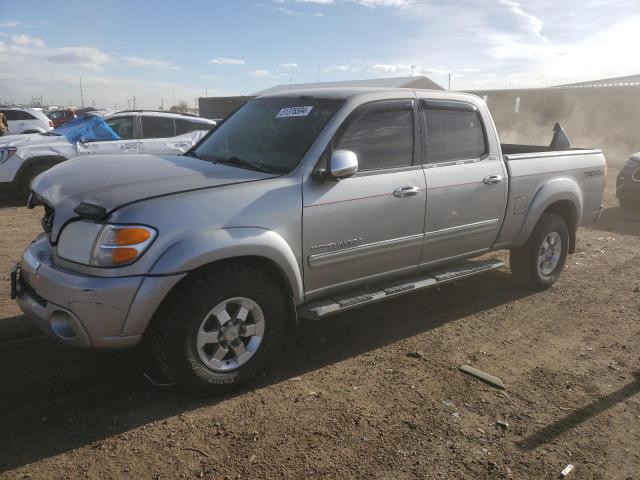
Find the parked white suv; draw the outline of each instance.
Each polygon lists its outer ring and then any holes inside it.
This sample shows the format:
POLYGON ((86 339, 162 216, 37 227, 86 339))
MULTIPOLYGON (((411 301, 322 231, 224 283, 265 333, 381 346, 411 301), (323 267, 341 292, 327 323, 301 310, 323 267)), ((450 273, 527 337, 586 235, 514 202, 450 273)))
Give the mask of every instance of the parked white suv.
POLYGON ((12 107, 0 107, 0 112, 4 114, 8 124, 10 134, 44 133, 53 129, 53 122, 40 111, 28 108, 12 107))
POLYGON ((148 153, 157 155, 168 154, 178 155, 185 152, 197 143, 217 123, 207 119, 188 115, 162 112, 136 110, 138 111, 123 111, 106 117, 102 123, 107 125, 113 132, 101 140, 88 140, 83 137, 68 137, 64 129, 38 135, 20 135, 5 137, 9 141, 5 144, 0 137, 0 193, 27 193, 31 182, 36 176, 56 164, 76 157, 148 153))

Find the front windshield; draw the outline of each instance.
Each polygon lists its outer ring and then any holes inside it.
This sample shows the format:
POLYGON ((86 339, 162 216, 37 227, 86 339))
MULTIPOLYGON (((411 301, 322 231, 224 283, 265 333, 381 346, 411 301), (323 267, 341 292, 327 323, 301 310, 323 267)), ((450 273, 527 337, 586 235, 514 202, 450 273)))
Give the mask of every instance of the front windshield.
POLYGON ((342 100, 305 97, 281 97, 257 99, 249 102, 225 121, 208 137, 195 148, 192 155, 205 160, 217 162, 228 162, 243 167, 252 166, 261 170, 282 173, 290 171, 297 166, 319 133, 343 102, 342 100))

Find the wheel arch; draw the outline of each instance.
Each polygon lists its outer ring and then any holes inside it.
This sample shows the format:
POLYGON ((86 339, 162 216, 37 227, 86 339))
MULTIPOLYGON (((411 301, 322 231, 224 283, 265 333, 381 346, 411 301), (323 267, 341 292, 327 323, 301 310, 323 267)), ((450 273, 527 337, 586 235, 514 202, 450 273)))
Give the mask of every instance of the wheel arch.
POLYGON ((570 234, 569 254, 575 252, 576 232, 581 223, 583 207, 583 196, 580 188, 574 180, 566 178, 561 178, 550 181, 542 186, 533 197, 526 219, 514 243, 517 248, 524 245, 544 213, 553 213, 560 216, 567 224, 570 234))
POLYGON ((68 158, 60 155, 40 155, 38 156, 30 157, 23 162, 18 169, 14 178, 15 184, 21 189, 26 175, 29 171, 29 170, 38 165, 48 165, 50 168, 57 164, 68 160, 68 158))

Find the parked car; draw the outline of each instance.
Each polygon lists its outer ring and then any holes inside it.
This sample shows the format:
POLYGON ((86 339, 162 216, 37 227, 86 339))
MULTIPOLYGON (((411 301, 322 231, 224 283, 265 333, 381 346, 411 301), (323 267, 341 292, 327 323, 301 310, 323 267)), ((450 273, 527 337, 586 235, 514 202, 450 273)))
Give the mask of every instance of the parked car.
POLYGON ((56 110, 49 112, 48 117, 53 123, 53 127, 57 128, 61 126, 67 122, 76 118, 76 114, 75 110, 71 109, 62 109, 60 110, 56 110))
POLYGON ((4 114, 7 120, 10 135, 17 134, 43 133, 50 131, 53 127, 53 122, 40 111, 35 109, 18 107, 0 107, 0 111, 4 114))
POLYGON ((78 156, 96 155, 150 153, 155 154, 179 154, 188 150, 216 124, 211 120, 177 114, 146 111, 123 111, 105 118, 105 122, 118 136, 120 140, 76 141, 70 142, 66 136, 53 133, 40 135, 27 135, 8 137, 9 143, 0 142, 0 193, 27 193, 31 182, 36 176, 54 165, 78 156))
POLYGON ((628 209, 640 209, 640 152, 631 155, 618 175, 616 185, 616 195, 621 206, 628 209))
POLYGON ((320 320, 334 314, 503 267, 499 259, 471 260, 490 251, 511 250, 511 271, 518 284, 545 290, 557 281, 576 242, 576 231, 583 221, 594 221, 601 210, 606 166, 601 150, 552 151, 551 147, 501 146, 488 108, 478 96, 420 89, 310 89, 269 95, 249 101, 183 156, 144 154, 73 160, 56 166, 33 181, 30 205, 44 204, 43 234, 26 250, 12 275, 13 293, 23 311, 51 336, 70 345, 99 348, 124 348, 143 343, 153 352, 162 371, 182 388, 220 393, 243 383, 266 367, 271 357, 297 329, 298 318, 320 320))

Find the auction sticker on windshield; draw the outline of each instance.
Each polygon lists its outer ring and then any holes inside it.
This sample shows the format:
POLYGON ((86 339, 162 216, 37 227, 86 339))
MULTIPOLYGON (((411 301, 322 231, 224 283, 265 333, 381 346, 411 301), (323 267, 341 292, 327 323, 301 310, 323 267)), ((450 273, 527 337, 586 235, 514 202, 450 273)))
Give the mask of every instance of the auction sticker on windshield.
POLYGON ((275 117, 277 118, 300 117, 308 116, 312 110, 314 106, 299 106, 297 107, 292 107, 282 108, 275 117))

